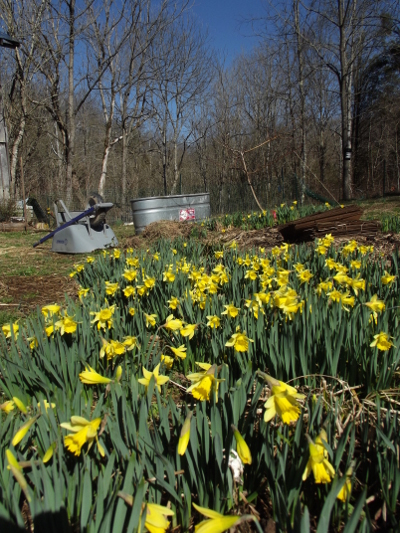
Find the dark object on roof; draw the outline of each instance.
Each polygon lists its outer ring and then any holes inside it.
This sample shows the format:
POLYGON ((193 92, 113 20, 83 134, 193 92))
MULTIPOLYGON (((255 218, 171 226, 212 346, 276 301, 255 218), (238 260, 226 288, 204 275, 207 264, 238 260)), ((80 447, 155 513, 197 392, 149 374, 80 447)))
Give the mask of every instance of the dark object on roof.
POLYGON ((14 38, 6 34, 2 33, 0 33, 0 46, 14 49, 20 46, 20 42, 18 41, 14 38))
POLYGON ((379 230, 380 226, 377 221, 360 221, 363 210, 354 204, 343 208, 339 207, 325 212, 307 216, 291 222, 276 227, 286 242, 299 242, 310 241, 324 236, 329 233, 335 236, 347 236, 352 237, 357 235, 370 236, 375 236, 379 230))

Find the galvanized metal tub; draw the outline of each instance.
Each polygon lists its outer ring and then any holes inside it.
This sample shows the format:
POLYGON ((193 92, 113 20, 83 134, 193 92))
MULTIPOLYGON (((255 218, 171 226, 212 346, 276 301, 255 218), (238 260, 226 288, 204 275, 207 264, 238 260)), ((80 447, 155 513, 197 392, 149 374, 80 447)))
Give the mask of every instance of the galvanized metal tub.
POLYGON ((186 221, 195 221, 202 220, 210 216, 211 212, 210 207, 210 193, 199 193, 201 194, 178 195, 140 198, 131 200, 131 204, 134 224, 136 233, 138 234, 142 233, 147 225, 153 222, 163 220, 186 221))

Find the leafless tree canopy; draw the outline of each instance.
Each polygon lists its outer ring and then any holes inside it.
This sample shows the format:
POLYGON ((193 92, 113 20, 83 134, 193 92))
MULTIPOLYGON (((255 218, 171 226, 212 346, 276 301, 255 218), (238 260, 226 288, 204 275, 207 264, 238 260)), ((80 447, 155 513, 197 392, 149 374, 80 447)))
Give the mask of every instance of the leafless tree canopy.
POLYGON ((186 0, 0 0, 1 29, 22 42, 16 50, 1 49, 1 78, 4 109, 9 136, 11 196, 21 199, 21 160, 24 170, 26 194, 39 198, 48 205, 59 196, 80 207, 91 192, 97 191, 121 208, 121 216, 129 217, 129 200, 134 197, 211 191, 214 211, 265 208, 290 199, 322 201, 333 197, 338 200, 400 192, 400 20, 398 0, 305 0, 265 1, 259 18, 247 21, 245 31, 251 29, 258 37, 258 46, 226 63, 186 0))

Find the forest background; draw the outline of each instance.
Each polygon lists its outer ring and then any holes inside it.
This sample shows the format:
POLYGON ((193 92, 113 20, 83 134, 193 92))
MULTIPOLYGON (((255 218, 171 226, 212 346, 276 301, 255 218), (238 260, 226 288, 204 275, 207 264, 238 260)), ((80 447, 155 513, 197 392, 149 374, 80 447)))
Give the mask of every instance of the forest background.
POLYGON ((263 208, 298 199, 302 203, 318 199, 336 202, 400 192, 400 6, 398 0, 287 0, 280 2, 260 1, 260 15, 243 22, 247 32, 256 37, 256 46, 228 61, 216 50, 188 0, 0 0, 1 29, 22 43, 16 50, 2 49, 0 62, 3 101, 8 132, 12 198, 21 199, 21 170, 24 176, 26 196, 36 197, 44 208, 60 197, 73 209, 83 208, 89 195, 96 191, 115 204, 118 217, 131 221, 130 200, 139 197, 209 191, 213 213, 255 209, 253 190, 263 208))

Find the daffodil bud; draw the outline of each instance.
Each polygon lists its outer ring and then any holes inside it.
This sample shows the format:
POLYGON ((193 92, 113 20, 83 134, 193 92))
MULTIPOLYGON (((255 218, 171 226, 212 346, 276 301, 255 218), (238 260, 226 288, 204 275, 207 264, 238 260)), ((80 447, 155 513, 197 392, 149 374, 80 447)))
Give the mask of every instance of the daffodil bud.
POLYGON ((247 444, 244 439, 241 435, 236 427, 232 424, 232 428, 234 432, 234 436, 236 440, 237 446, 237 452, 243 464, 249 464, 249 466, 252 462, 252 458, 250 450, 247 444))
POLYGON ((122 375, 122 366, 120 365, 116 368, 115 377, 115 382, 120 382, 122 375))
POLYGON ((190 427, 191 423, 192 413, 190 410, 187 415, 184 423, 181 430, 180 437, 178 443, 178 454, 180 455, 184 455, 188 445, 190 437, 190 427))

